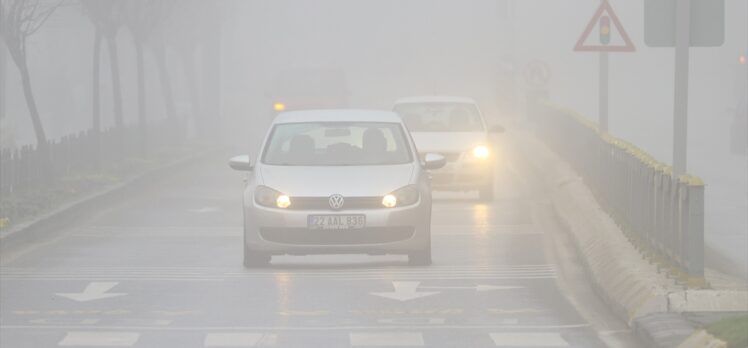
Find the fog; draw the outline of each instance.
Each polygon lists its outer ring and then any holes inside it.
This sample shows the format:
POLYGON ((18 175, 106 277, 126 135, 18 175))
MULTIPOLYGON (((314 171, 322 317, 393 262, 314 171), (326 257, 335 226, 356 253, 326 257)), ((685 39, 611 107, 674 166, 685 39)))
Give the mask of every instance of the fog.
MULTIPOLYGON (((506 131, 484 141, 496 155, 495 191, 486 204, 464 192, 434 192, 434 267, 451 267, 479 260, 482 267, 492 267, 504 261, 522 259, 518 264, 556 264, 555 260, 534 259, 527 255, 585 239, 572 234, 540 241, 512 240, 526 255, 516 256, 501 238, 502 251, 485 251, 467 235, 479 225, 516 226, 531 218, 541 232, 575 228, 574 222, 540 224, 537 209, 557 203, 556 190, 540 184, 564 179, 542 178, 561 167, 546 163, 534 175, 527 169, 549 157, 534 155, 535 144, 542 144, 590 187, 602 213, 628 234, 628 228, 577 162, 582 154, 565 155, 580 137, 557 128, 551 140, 544 131, 544 119, 533 115, 536 94, 594 123, 598 122, 598 52, 575 52, 574 47, 601 2, 597 0, 410 0, 144 1, 42 1, 0 0, 6 14, 18 5, 40 3, 38 10, 54 9, 36 32, 23 37, 32 93, 47 140, 53 143, 95 129, 97 95, 102 140, 52 148, 51 165, 3 172, 6 177, 30 177, 4 186, 0 230, 8 237, 37 221, 64 206, 134 180, 143 188, 123 191, 96 210, 85 208, 64 223, 72 232, 129 221, 134 232, 162 228, 208 231, 221 230, 236 238, 242 229, 242 176, 251 188, 255 179, 270 182, 295 175, 293 169, 232 173, 225 163, 233 155, 249 155, 247 165, 259 164, 263 142, 278 114, 278 103, 289 112, 307 109, 370 109, 390 112, 399 98, 418 96, 473 97, 489 129, 496 124, 506 131), (98 90, 94 86, 92 73, 96 27, 95 6, 112 7, 113 33, 102 29, 98 90), (116 83, 112 79, 111 43, 117 44, 123 120, 129 134, 117 127, 116 83), (197 158, 187 170, 157 178, 133 179, 193 154, 197 158), (456 232, 448 226, 464 230, 468 251, 444 249, 456 232), (143 94, 139 96, 138 44, 143 46, 143 94), (185 199, 169 209, 154 202, 169 204, 169 186, 185 199), (533 80, 538 65, 548 76, 539 83, 533 80), (76 161, 54 162, 64 152, 76 161), (97 148, 95 164, 89 163, 90 148, 97 148), (467 217, 449 217, 464 210, 467 217)), ((687 172, 705 182, 703 209, 704 258, 708 276, 714 271, 744 287, 748 274, 748 174, 746 110, 748 95, 748 1, 724 0, 724 42, 714 47, 691 47, 690 51, 688 95, 687 172)), ((648 46, 644 40, 644 1, 609 0, 636 51, 609 53, 609 135, 626 141, 666 166, 673 163, 675 48, 648 46)), ((12 50, 12 21, 0 15, 0 137, 0 145, 8 155, 21 148, 39 147, 21 74, 12 50)), ((2 267, 36 269, 44 265, 97 266, 96 242, 77 254, 89 241, 81 240, 79 247, 62 250, 51 259, 34 259, 41 249, 6 247, 2 267)), ((241 241, 209 240, 201 251, 171 251, 194 267, 240 267, 241 241), (223 264, 197 258, 224 253, 234 258, 223 264)), ((325 286, 297 284, 292 292, 276 273, 269 284, 270 303, 288 295, 289 311, 328 311, 330 298, 302 302, 299 292, 325 286)), ((362 183, 346 172, 356 191, 388 181, 389 172, 381 170, 362 183)), ((563 289, 572 304, 591 291, 585 280, 572 279, 573 286, 563 289)), ((289 328, 299 323, 277 319, 259 303, 241 303, 257 311, 252 320, 268 315, 278 327, 289 328)), ((5 304, 16 300, 23 288, 1 278, 5 304)), ((549 315, 549 322, 529 320, 535 325, 567 325, 566 309, 549 315)), ((14 347, 28 338, 0 325, 0 335, 14 347)), ((359 325, 360 312, 345 312, 354 322, 319 319, 331 327, 359 325)), ((320 262, 349 273, 345 257, 323 256, 320 262)), ((146 248, 140 267, 175 266, 143 261, 170 251, 146 248)), ((527 307, 567 303, 555 298, 524 298, 527 307)), ((200 322, 199 326, 262 326, 238 321, 200 322)), ((570 248, 588 272, 596 273, 581 249, 570 248)), ((638 346, 627 338, 603 340, 606 346, 638 346)), ((481 346, 480 341, 456 337, 453 346, 481 346)), ((614 26, 609 45, 624 45, 623 38, 614 26)), ((608 311, 603 293, 591 312, 608 311)), ((312 172, 299 175, 309 185, 323 174, 312 172)), ((15 323, 15 314, 2 311, 3 326, 15 323)), ((467 310, 466 320, 480 326, 479 315, 467 310)), ((423 160, 423 138, 414 133, 413 138, 423 160)), ((129 268, 127 258, 102 263, 129 268)), ((172 309, 189 308, 188 294, 172 309)), ((360 285, 339 285, 349 296, 360 285)), ((287 262, 305 269, 304 257, 287 262)), ((312 339, 301 345, 334 346, 312 339)), ((195 237, 184 244, 187 249, 202 243, 195 237)), ((578 342, 563 336, 571 346, 597 346, 578 342)), ((415 273, 407 281, 430 279, 415 273)), ((397 307, 374 303, 368 309, 397 307)), ((434 142, 448 144, 453 138, 440 138, 434 142)), ((593 278, 596 291, 606 286, 593 278)), ((112 246, 101 240, 102 253, 112 246)), ((270 194, 288 193, 276 187, 270 194)), ((597 28, 588 41, 597 41, 597 28)), ((25 288, 39 291, 36 282, 25 288)), ((67 284, 71 293, 80 286, 67 284)), ((355 137, 356 128, 344 133, 355 137)))

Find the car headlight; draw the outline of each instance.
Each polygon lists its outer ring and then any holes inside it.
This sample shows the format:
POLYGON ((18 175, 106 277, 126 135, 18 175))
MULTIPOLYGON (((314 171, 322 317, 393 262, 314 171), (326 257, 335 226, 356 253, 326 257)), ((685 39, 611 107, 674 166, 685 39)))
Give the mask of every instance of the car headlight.
POLYGON ((472 153, 473 157, 481 159, 485 159, 489 157, 489 148, 483 145, 480 145, 473 148, 472 153))
POLYGON ((255 190, 254 198, 256 203, 263 206, 270 207, 275 207, 284 209, 289 207, 291 204, 291 200, 289 196, 282 193, 278 191, 265 186, 258 186, 255 190))
POLYGON ((419 191, 415 185, 408 185, 393 192, 384 196, 382 200, 382 206, 389 208, 393 208, 397 206, 406 206, 414 204, 419 201, 419 191))

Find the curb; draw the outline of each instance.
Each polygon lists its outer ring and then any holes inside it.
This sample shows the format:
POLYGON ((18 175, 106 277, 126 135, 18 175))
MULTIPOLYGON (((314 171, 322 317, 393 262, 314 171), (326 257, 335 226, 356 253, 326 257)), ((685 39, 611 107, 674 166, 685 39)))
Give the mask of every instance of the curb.
POLYGON ((699 328, 680 314, 686 312, 745 310, 748 305, 748 291, 688 290, 659 271, 658 266, 645 259, 634 247, 607 213, 603 211, 595 198, 579 176, 571 168, 531 134, 519 131, 513 142, 515 149, 538 175, 543 188, 548 194, 556 217, 572 241, 594 290, 612 310, 618 316, 626 322, 643 345, 647 347, 720 347, 723 342, 705 333, 699 334, 699 328))
POLYGON ((56 232, 66 227, 85 214, 95 210, 104 205, 122 197, 130 191, 148 185, 152 180, 160 178, 168 174, 173 170, 193 162, 198 158, 205 156, 212 151, 204 151, 166 164, 137 175, 102 191, 91 194, 67 203, 31 220, 12 227, 7 231, 0 233, 0 253, 4 254, 21 245, 33 243, 43 238, 48 238, 56 232))

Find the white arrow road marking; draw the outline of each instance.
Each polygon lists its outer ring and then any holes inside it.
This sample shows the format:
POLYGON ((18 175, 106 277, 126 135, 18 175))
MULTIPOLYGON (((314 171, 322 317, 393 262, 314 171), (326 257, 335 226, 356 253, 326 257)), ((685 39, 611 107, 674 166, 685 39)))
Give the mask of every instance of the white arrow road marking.
POLYGON ((55 294, 79 302, 83 302, 126 295, 125 293, 108 293, 106 292, 116 286, 119 282, 92 282, 80 293, 57 293, 55 294))
POLYGON ((475 290, 478 292, 482 292, 496 290, 506 290, 519 289, 524 287, 516 286, 506 286, 484 285, 477 285, 475 286, 464 287, 458 286, 423 286, 419 288, 424 289, 466 289, 475 290))
POLYGON ((370 294, 372 295, 399 301, 403 302, 440 293, 441 292, 417 292, 417 289, 420 282, 404 281, 399 282, 393 281, 392 283, 395 290, 394 292, 371 292, 370 294))
POLYGON ((211 213, 219 211, 220 210, 216 207, 201 207, 203 208, 195 209, 191 209, 189 210, 190 212, 202 214, 207 213, 211 213))

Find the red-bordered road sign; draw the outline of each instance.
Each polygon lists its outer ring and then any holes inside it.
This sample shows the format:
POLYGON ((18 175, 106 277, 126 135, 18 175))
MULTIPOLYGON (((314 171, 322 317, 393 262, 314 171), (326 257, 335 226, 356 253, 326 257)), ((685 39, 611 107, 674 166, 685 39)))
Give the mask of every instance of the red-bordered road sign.
POLYGON ((629 37, 612 8, 607 0, 603 0, 577 42, 574 49, 575 51, 596 52, 635 52, 635 47, 629 37), (614 28, 624 41, 624 45, 609 45, 598 39, 599 44, 595 45, 589 45, 585 44, 596 25, 601 25, 600 31, 609 36, 614 28), (609 26, 611 21, 613 25, 609 26))

